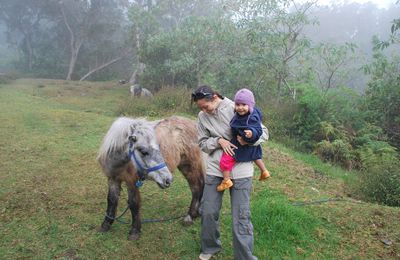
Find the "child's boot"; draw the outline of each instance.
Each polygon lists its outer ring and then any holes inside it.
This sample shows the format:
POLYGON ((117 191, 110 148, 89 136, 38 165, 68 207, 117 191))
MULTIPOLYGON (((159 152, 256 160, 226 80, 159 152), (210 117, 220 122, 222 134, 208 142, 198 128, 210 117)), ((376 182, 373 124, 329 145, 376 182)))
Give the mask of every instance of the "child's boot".
POLYGON ((228 180, 223 180, 220 185, 217 186, 217 191, 219 191, 220 192, 233 186, 233 181, 232 183, 231 179, 226 179, 228 180))
POLYGON ((259 178, 259 181, 262 181, 267 179, 270 178, 270 174, 269 174, 268 170, 264 170, 261 174, 259 178))

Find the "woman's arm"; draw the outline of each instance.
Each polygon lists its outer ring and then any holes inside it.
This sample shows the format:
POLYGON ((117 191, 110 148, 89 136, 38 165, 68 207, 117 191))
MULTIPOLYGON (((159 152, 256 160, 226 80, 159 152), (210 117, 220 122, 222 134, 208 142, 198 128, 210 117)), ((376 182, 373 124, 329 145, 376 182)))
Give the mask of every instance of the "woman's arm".
POLYGON ((215 137, 211 136, 210 131, 200 122, 202 121, 198 121, 198 143, 202 151, 208 154, 210 154, 213 152, 217 149, 221 149, 221 148, 227 153, 233 156, 234 154, 234 149, 237 149, 237 146, 236 146, 229 141, 223 138, 224 137, 217 136, 215 137))
POLYGON ((221 148, 218 142, 220 136, 214 137, 211 136, 209 131, 205 128, 201 122, 202 121, 198 121, 197 127, 198 131, 198 143, 200 147, 201 150, 206 153, 209 154, 216 150, 216 149, 221 148))

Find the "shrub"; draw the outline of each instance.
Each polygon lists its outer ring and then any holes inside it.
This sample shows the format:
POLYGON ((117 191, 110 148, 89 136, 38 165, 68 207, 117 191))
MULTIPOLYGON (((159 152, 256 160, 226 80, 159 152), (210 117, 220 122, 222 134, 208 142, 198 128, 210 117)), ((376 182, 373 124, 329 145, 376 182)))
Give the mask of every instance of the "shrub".
POLYGON ((16 75, 10 74, 0 73, 0 84, 7 84, 11 82, 11 81, 16 79, 17 77, 16 75))
POLYGON ((356 186, 357 191, 364 200, 376 202, 392 206, 400 206, 400 165, 398 156, 395 148, 390 145, 386 142, 380 141, 369 141, 360 148, 356 150, 361 164, 360 182, 357 188, 356 186))
POLYGON ((400 206, 400 165, 397 160, 395 161, 391 161, 384 164, 376 164, 371 166, 360 173, 360 179, 361 181, 359 185, 358 190, 364 200, 381 203, 390 206, 400 206))
POLYGON ((340 165, 348 169, 352 168, 354 155, 353 154, 352 148, 350 144, 340 139, 337 139, 332 142, 324 140, 317 144, 314 151, 322 160, 332 162, 340 165))
POLYGON ((363 169, 368 169, 374 167, 374 165, 378 165, 383 164, 381 165, 389 164, 393 161, 397 160, 396 155, 396 149, 386 142, 382 141, 370 141, 357 150, 358 157, 363 169))

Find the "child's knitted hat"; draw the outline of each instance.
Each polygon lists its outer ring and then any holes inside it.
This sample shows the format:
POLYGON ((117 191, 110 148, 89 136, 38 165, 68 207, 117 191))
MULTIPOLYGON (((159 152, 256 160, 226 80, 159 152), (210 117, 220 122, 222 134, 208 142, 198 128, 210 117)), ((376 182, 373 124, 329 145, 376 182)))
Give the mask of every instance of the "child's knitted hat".
POLYGON ((250 113, 252 113, 255 105, 255 99, 253 93, 249 90, 250 89, 242 88, 235 94, 234 101, 237 104, 244 104, 249 106, 250 113))

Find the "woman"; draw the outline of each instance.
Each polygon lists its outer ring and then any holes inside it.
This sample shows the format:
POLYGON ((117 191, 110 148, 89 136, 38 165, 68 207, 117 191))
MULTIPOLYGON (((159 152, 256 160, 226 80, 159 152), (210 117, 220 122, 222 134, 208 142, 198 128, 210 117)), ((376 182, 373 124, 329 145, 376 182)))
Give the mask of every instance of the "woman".
MULTIPOLYGON (((223 178, 222 172, 220 170, 219 163, 223 152, 233 155, 234 151, 237 147, 230 142, 231 138, 231 133, 230 122, 234 114, 234 102, 222 96, 208 86, 204 85, 197 88, 192 94, 192 100, 198 107, 201 110, 198 115, 198 119, 199 145, 203 152, 208 153, 206 180, 200 209, 201 217, 201 252, 199 259, 209 259, 221 250, 221 245, 219 227, 219 217, 222 201, 223 192, 218 192, 216 188, 221 182, 223 178)), ((253 227, 250 218, 250 197, 252 185, 252 178, 254 170, 252 162, 238 162, 232 170, 231 175, 234 185, 229 191, 230 192, 234 257, 238 260, 258 259, 253 254, 253 227)), ((243 145, 243 140, 239 138, 239 143, 243 145)))

